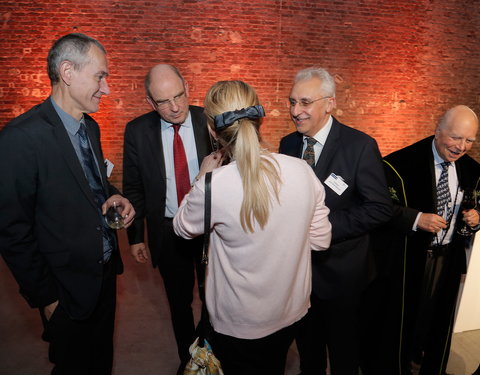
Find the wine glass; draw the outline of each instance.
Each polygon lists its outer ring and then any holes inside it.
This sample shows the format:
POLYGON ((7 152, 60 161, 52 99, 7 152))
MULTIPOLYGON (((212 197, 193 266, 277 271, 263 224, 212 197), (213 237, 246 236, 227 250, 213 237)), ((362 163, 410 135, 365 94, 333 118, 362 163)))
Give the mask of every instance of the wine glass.
MULTIPOLYGON (((472 189, 465 189, 463 192, 463 197, 460 209, 461 211, 465 210, 469 210, 475 208, 476 206, 476 200, 475 191, 472 189)), ((457 231, 457 233, 463 236, 471 236, 473 233, 469 226, 464 222, 462 226, 457 231)))
POLYGON ((113 229, 120 229, 124 227, 124 219, 121 215, 122 207, 118 206, 116 202, 113 202, 113 205, 109 207, 107 211, 105 216, 105 220, 108 226, 113 229))

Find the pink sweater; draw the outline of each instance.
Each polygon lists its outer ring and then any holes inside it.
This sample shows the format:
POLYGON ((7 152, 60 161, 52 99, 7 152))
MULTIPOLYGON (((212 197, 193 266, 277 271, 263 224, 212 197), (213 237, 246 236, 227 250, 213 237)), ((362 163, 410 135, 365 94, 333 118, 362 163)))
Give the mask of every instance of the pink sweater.
MULTIPOLYGON (((242 182, 235 162, 214 170, 212 178, 212 211, 210 247, 206 287, 206 300, 211 322, 216 332, 239 338, 254 339, 269 335, 300 320, 306 313, 310 305, 309 300, 311 288, 311 250, 324 250, 329 247, 331 238, 331 225, 328 219, 329 210, 324 203, 325 195, 324 188, 309 166, 303 160, 279 154, 272 154, 280 166, 281 186, 279 195, 280 203, 273 198, 268 222, 263 230, 256 224, 254 233, 244 232, 241 226, 239 214, 243 196, 242 182)), ((174 232, 185 238, 192 238, 204 233, 204 177, 197 182, 183 201, 174 219, 174 232)))

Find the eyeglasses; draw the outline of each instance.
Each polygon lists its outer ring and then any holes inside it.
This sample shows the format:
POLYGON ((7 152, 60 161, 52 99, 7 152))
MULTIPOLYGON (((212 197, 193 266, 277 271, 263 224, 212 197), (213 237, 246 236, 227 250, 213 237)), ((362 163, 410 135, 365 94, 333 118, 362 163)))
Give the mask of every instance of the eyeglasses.
POLYGON ((186 98, 186 92, 184 91, 179 94, 175 96, 171 99, 160 100, 156 100, 151 97, 150 98, 154 105, 157 109, 164 109, 171 105, 176 104, 174 105, 182 104, 186 98))
POLYGON ((291 107, 295 107, 297 104, 301 106, 299 107, 306 108, 310 106, 315 102, 326 99, 332 98, 332 96, 325 96, 323 97, 312 100, 308 99, 302 99, 299 101, 289 98, 288 101, 288 105, 291 107))

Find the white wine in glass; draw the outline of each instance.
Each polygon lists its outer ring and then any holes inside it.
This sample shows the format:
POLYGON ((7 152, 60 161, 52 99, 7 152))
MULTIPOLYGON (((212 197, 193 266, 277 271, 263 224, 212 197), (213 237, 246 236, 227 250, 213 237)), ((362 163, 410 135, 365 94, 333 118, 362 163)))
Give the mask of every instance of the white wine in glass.
POLYGON ((113 229, 120 229, 124 227, 124 219, 121 215, 120 213, 122 209, 119 205, 118 207, 116 202, 113 202, 113 205, 109 207, 105 216, 105 220, 108 226, 113 229))

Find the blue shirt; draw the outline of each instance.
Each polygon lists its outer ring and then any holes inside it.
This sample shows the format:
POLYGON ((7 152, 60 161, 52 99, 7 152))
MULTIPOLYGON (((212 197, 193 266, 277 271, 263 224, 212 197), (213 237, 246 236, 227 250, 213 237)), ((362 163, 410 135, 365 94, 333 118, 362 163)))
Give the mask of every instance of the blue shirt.
MULTIPOLYGON (((73 146, 78 159, 81 160, 80 141, 78 131, 82 122, 84 123, 84 117, 79 121, 59 107, 52 97, 50 97, 53 106, 60 118, 65 128, 73 146)), ((99 169, 97 160, 94 152, 92 152, 99 175, 101 175, 99 169)), ((90 148, 93 150, 92 146, 89 139, 90 148)))

